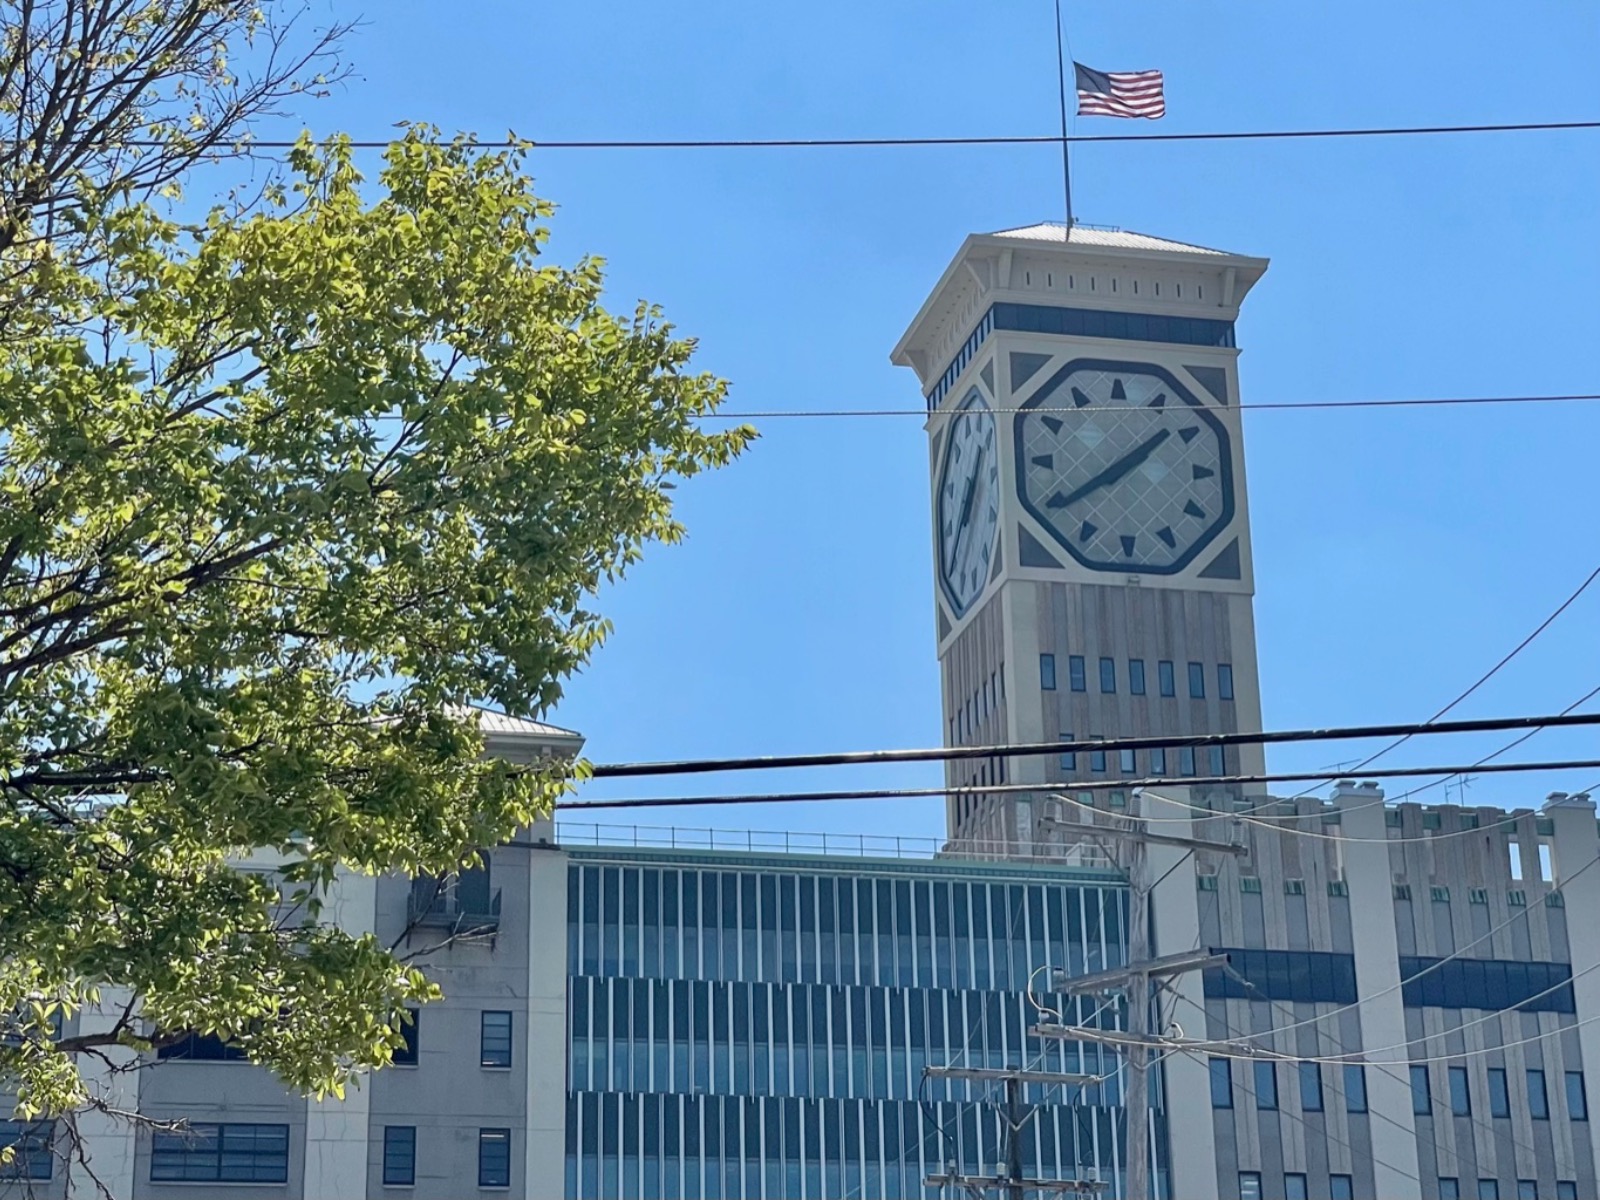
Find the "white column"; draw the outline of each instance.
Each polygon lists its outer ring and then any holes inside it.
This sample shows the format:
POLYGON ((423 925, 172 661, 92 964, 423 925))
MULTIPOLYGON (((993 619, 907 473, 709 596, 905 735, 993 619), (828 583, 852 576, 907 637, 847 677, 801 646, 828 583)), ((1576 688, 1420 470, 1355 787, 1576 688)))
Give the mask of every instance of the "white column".
MULTIPOLYGON (((89 1171, 74 1160, 66 1169, 68 1197, 99 1198, 108 1194, 120 1200, 134 1196, 136 1132, 132 1122, 91 1107, 77 1113, 75 1122, 83 1156, 87 1159, 89 1171)), ((110 1063, 91 1056, 79 1056, 78 1066, 89 1096, 119 1112, 137 1112, 139 1073, 129 1069, 138 1055, 123 1047, 109 1047, 101 1051, 110 1063)), ((102 988, 100 1004, 83 1008, 79 1015, 79 1033, 84 1035, 108 1031, 115 1026, 130 1002, 131 992, 125 988, 102 988)))
POLYGON ((564 1180, 567 1082, 568 978, 567 945, 568 856, 558 850, 527 850, 529 862, 528 1039, 526 1158, 526 1195, 560 1195, 564 1180))
MULTIPOLYGON (((1393 913, 1393 882, 1381 789, 1339 787, 1333 801, 1341 811, 1345 877, 1349 889, 1352 941, 1359 992, 1362 1046, 1404 1047, 1408 1041, 1400 987, 1398 944, 1393 913)), ((1367 1057, 1367 1077, 1370 1133, 1377 1195, 1387 1200, 1421 1200, 1417 1149, 1407 1053, 1403 1048, 1367 1057)))
MULTIPOLYGON (((1567 915, 1567 933, 1576 1006, 1575 1023, 1592 1108, 1593 1098, 1600 1095, 1600 969, 1600 924, 1593 915, 1600 912, 1600 865, 1590 866, 1600 854, 1600 831, 1597 827, 1596 804, 1584 794, 1550 802, 1545 811, 1554 821, 1554 859, 1556 882, 1561 886, 1567 915)), ((1596 1163, 1600 1163, 1600 1120, 1573 1124, 1587 1131, 1596 1163)))
MULTIPOLYGON (((1165 1062, 1169 1152, 1169 1195, 1180 1200, 1219 1200, 1216 1142, 1210 1100, 1208 1066, 1203 1059, 1186 1053, 1170 1057, 1165 1062)), ((1195 860, 1176 866, 1185 852, 1172 846, 1152 845, 1148 848, 1149 879, 1162 881, 1149 896, 1156 937, 1152 952, 1157 956, 1184 952, 1199 946, 1200 932, 1195 860)), ((1142 793, 1143 815, 1157 820, 1150 828, 1168 835, 1194 837, 1188 789, 1169 789, 1171 800, 1147 790, 1142 793)), ((1190 972, 1172 978, 1168 984, 1187 1002, 1177 1004, 1178 1022, 1190 1036, 1205 1036, 1203 982, 1200 972, 1190 972)))
MULTIPOLYGON (((344 1099, 308 1100, 306 1114, 303 1196, 309 1197, 362 1197, 367 1191, 370 1093, 362 1086, 364 1079, 356 1079, 347 1085, 344 1099)), ((355 937, 373 931, 375 925, 377 880, 373 877, 340 870, 325 900, 325 918, 355 937)))

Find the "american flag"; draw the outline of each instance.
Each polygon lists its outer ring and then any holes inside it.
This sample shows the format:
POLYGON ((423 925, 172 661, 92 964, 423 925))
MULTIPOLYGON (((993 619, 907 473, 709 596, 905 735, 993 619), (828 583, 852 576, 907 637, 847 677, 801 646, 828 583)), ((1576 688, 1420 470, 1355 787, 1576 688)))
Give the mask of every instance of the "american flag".
POLYGON ((1156 70, 1129 72, 1101 72, 1074 62, 1079 115, 1092 115, 1133 118, 1161 118, 1165 112, 1162 71, 1156 70))

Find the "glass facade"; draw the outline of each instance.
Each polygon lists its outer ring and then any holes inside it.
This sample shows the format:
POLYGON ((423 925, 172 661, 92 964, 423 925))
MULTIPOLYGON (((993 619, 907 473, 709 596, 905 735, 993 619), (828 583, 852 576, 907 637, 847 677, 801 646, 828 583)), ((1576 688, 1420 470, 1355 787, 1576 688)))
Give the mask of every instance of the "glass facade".
MULTIPOLYGON (((1005 1152, 1005 1128, 982 1083, 922 1080, 924 1066, 1021 1067, 1106 1077, 1080 1090, 1028 1087, 1024 1100, 1039 1107, 1020 1137, 1026 1175, 1111 1180, 1122 1160, 1121 1094, 1115 1059, 1096 1045, 1029 1037, 1038 1015, 1028 997, 1029 978, 1054 968, 1081 975, 1125 962, 1126 891, 1111 875, 1066 869, 1025 880, 1002 868, 862 863, 857 871, 824 859, 745 864, 716 854, 574 851, 569 876, 569 1072, 565 1194, 570 1197, 917 1197, 939 1195, 922 1178, 953 1163, 966 1172, 995 1171, 1005 1152)), ((1064 1019, 1112 1025, 1122 1017, 1088 999, 1065 1002, 1064 1019)), ((1164 1160, 1164 1113, 1157 1112, 1158 1167, 1164 1160)))

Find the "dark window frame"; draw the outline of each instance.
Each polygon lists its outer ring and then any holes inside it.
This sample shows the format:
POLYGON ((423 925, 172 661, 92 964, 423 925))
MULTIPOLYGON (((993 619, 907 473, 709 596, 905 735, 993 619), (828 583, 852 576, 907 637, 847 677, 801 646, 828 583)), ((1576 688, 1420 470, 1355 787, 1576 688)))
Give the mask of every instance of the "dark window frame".
POLYGON ((1470 1118, 1473 1114, 1469 1071, 1465 1066, 1447 1066, 1447 1080, 1450 1110, 1454 1117, 1470 1118))
POLYGON ((1220 662, 1217 666, 1218 688, 1218 699, 1225 701, 1234 701, 1235 697, 1233 672, 1231 664, 1220 662))
POLYGON ((1129 691, 1131 695, 1146 696, 1146 684, 1145 663, 1143 659, 1129 659, 1129 691))
POLYGON ((382 1160, 382 1186, 414 1186, 416 1175, 416 1126, 385 1126, 383 1133, 382 1160))
POLYGON ((1075 693, 1086 693, 1087 689, 1086 674, 1086 661, 1084 655, 1069 655, 1069 690, 1075 693))
POLYGON ((15 1148, 11 1162, 0 1168, 0 1180, 38 1182, 50 1181, 53 1177, 54 1156, 51 1150, 54 1131, 54 1120, 30 1120, 0 1119, 0 1147, 15 1148))
POLYGON ((1494 1118, 1509 1118, 1511 1114, 1510 1109, 1509 1086, 1507 1070, 1502 1067, 1489 1067, 1487 1071, 1487 1087, 1489 1099, 1489 1117, 1494 1118))
POLYGON ((193 1122, 185 1133, 153 1133, 149 1174, 150 1182, 267 1183, 288 1183, 290 1128, 287 1123, 193 1122), (281 1148, 262 1151, 256 1147, 262 1141, 277 1142, 281 1134, 281 1148), (248 1174, 240 1173, 241 1165, 251 1168, 248 1174), (251 1145, 243 1147, 247 1135, 251 1145))
POLYGON ((1345 1107, 1347 1113, 1367 1113, 1369 1104, 1363 1064, 1345 1064, 1343 1070, 1343 1079, 1345 1094, 1345 1107))
POLYGON ((1205 699, 1205 679, 1204 664, 1199 662, 1191 661, 1187 663, 1188 673, 1188 690, 1190 699, 1201 700, 1205 699))
POLYGON ((1546 1073, 1542 1068, 1528 1068, 1525 1073, 1528 1096, 1528 1105, 1530 1116, 1535 1120, 1550 1120, 1550 1111, 1546 1073), (1537 1104, 1534 1096, 1538 1097, 1537 1104))
POLYGON ((1262 1111, 1274 1111, 1279 1109, 1280 1103, 1275 1060, 1253 1059, 1252 1083, 1255 1091, 1255 1107, 1262 1111))
POLYGON ((1211 1057, 1208 1061, 1208 1071, 1212 1107, 1216 1109, 1232 1109, 1234 1105, 1232 1090, 1232 1060, 1224 1057, 1211 1057))
POLYGON ((1586 1121, 1590 1118, 1587 1100, 1586 1085, 1582 1071, 1564 1071, 1564 1090, 1570 1119, 1576 1121, 1586 1121), (1576 1084, 1576 1104, 1575 1101, 1574 1084, 1576 1084))
POLYGON ((408 1007, 404 1010, 410 1016, 410 1021, 402 1020, 400 1029, 403 1045, 393 1051, 391 1062, 396 1066, 415 1066, 419 1065, 420 1043, 420 1009, 408 1007))
POLYGON ((509 1189, 511 1185, 511 1130, 505 1127, 479 1128, 478 1149, 478 1188, 492 1188, 509 1189), (492 1156, 485 1151, 493 1151, 492 1156), (499 1161, 503 1153, 503 1162, 499 1161))
POLYGON ((1111 657, 1102 656, 1099 660, 1099 684, 1101 694, 1116 694, 1116 660, 1111 657))
POLYGON ((1324 1090, 1319 1063, 1303 1061, 1296 1065, 1300 1094, 1302 1112, 1323 1112, 1325 1105, 1324 1090))
POLYGON ((1170 660, 1158 660, 1158 687, 1159 695, 1164 698, 1175 698, 1175 671, 1174 662, 1170 660))
POLYGON ((514 1019, 511 1010, 483 1010, 480 1015, 480 1067, 487 1069, 511 1069, 514 1064, 514 1019))
POLYGON ((1040 664, 1040 685, 1042 691, 1053 691, 1057 689, 1057 680, 1055 658, 1055 654, 1041 652, 1039 656, 1040 664))
POLYGON ((1413 1115, 1422 1116, 1432 1116, 1431 1081, 1428 1068, 1425 1064, 1411 1064, 1410 1075, 1413 1115))

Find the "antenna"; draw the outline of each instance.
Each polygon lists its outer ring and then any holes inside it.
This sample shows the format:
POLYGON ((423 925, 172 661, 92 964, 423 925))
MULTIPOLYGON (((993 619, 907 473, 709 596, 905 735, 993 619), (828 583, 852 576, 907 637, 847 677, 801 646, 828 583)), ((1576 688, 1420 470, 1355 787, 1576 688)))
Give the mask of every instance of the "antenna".
POLYGON ((1055 26, 1058 63, 1058 86, 1060 109, 1060 125, 1066 224, 1064 239, 1069 241, 1073 221, 1070 167, 1070 144, 1068 136, 1067 98, 1061 0, 1055 0, 1055 26))

